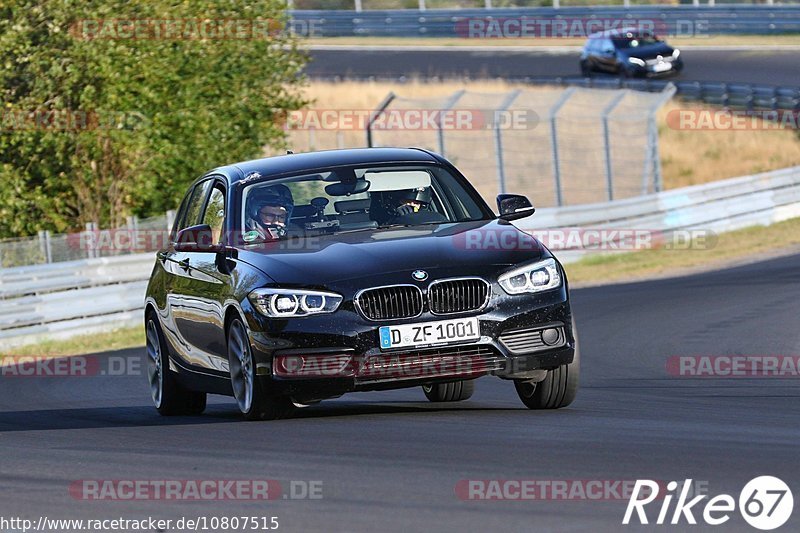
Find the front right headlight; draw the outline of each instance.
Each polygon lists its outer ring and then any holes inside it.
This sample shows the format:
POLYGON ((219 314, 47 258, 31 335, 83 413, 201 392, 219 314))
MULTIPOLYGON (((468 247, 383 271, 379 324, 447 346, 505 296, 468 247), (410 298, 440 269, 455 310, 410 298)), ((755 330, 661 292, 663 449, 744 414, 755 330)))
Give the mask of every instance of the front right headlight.
POLYGON ((628 61, 633 64, 644 67, 645 65, 645 61, 639 58, 634 57, 630 57, 629 56, 628 61))
POLYGON ((526 293, 535 293, 553 289, 560 287, 562 283, 562 279, 555 259, 551 258, 524 266, 518 267, 499 276, 498 281, 501 286, 508 294, 515 295, 526 293))
POLYGON ((271 318, 285 318, 300 317, 319 314, 334 313, 344 298, 340 295, 332 292, 308 290, 272 288, 263 288, 252 291, 249 295, 250 301, 260 313, 271 318))

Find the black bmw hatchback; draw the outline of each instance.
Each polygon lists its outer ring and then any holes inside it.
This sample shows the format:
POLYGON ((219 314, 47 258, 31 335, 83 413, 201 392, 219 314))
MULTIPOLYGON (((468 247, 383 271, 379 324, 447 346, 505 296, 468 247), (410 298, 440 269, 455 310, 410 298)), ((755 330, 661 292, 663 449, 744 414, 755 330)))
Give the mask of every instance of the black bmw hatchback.
POLYGON ((620 29, 601 32, 589 36, 580 58, 581 74, 588 77, 597 72, 610 73, 630 77, 648 77, 672 75, 680 73, 684 66, 680 50, 670 46, 651 32, 634 29, 620 29))
POLYGON ((153 402, 162 415, 203 413, 208 392, 232 396, 247 419, 272 419, 289 415, 293 410, 350 392, 420 387, 431 402, 463 401, 472 395, 475 379, 490 374, 513 382, 522 401, 530 409, 562 408, 572 403, 578 389, 579 355, 564 269, 545 247, 510 223, 535 212, 525 196, 499 195, 497 217, 463 175, 443 157, 421 149, 370 149, 296 154, 245 162, 212 170, 192 184, 181 205, 167 247, 159 251, 146 294, 147 365, 153 402))

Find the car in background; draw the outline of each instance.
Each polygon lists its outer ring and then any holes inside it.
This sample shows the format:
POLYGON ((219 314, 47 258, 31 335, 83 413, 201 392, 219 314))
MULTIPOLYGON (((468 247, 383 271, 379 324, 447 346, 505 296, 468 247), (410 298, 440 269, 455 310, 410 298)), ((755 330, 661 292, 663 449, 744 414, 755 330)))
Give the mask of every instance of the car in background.
POLYGON ((590 77, 595 73, 607 73, 630 77, 646 77, 679 74, 683 68, 683 62, 680 50, 672 47, 651 32, 628 28, 630 29, 609 30, 590 35, 580 56, 580 68, 583 76, 590 77))
POLYGON ((233 396, 246 419, 273 419, 288 415, 293 410, 350 392, 420 387, 429 400, 439 402, 462 401, 472 396, 475 379, 489 374, 512 381, 522 402, 532 410, 567 407, 577 394, 580 359, 564 269, 546 247, 510 223, 533 214, 534 208, 523 195, 499 194, 497 217, 464 176, 442 156, 420 149, 369 148, 288 155, 234 164, 210 171, 191 185, 178 211, 168 246, 158 252, 146 293, 145 314, 147 366, 153 403, 162 415, 199 414, 205 410, 208 392, 233 396))

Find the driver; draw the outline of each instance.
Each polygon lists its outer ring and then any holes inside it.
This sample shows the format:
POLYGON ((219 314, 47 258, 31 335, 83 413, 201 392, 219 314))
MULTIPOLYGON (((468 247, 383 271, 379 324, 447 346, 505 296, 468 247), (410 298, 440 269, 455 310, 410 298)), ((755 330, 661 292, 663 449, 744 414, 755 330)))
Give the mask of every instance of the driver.
POLYGON ((256 232, 261 239, 266 240, 284 239, 287 235, 287 224, 290 219, 294 206, 293 198, 290 189, 285 185, 279 184, 260 189, 254 192, 252 198, 248 199, 248 218, 246 225, 246 232, 256 232))
POLYGON ((422 187, 418 188, 400 191, 395 195, 394 200, 398 204, 395 208, 391 222, 398 224, 407 224, 411 225, 420 224, 442 222, 446 222, 446 219, 441 214, 431 210, 431 205, 432 195, 430 187, 422 187))

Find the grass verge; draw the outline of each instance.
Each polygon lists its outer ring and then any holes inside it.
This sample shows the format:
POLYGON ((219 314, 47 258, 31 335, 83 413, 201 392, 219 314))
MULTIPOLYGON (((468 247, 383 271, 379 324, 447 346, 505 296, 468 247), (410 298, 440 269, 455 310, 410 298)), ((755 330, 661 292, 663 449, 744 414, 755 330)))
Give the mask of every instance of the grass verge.
POLYGON ((63 356, 82 355, 144 346, 145 342, 144 326, 123 328, 104 333, 83 335, 61 340, 47 339, 40 342, 11 349, 0 349, 0 360, 5 357, 14 356, 57 357, 63 356))
POLYGON ((604 254, 585 258, 575 263, 564 265, 571 283, 586 285, 642 279, 670 275, 677 275, 694 271, 722 268, 746 259, 756 259, 760 256, 779 255, 781 251, 789 251, 800 245, 800 218, 796 218, 764 227, 757 226, 720 234, 714 246, 708 249, 682 250, 656 249, 633 252, 604 254))

